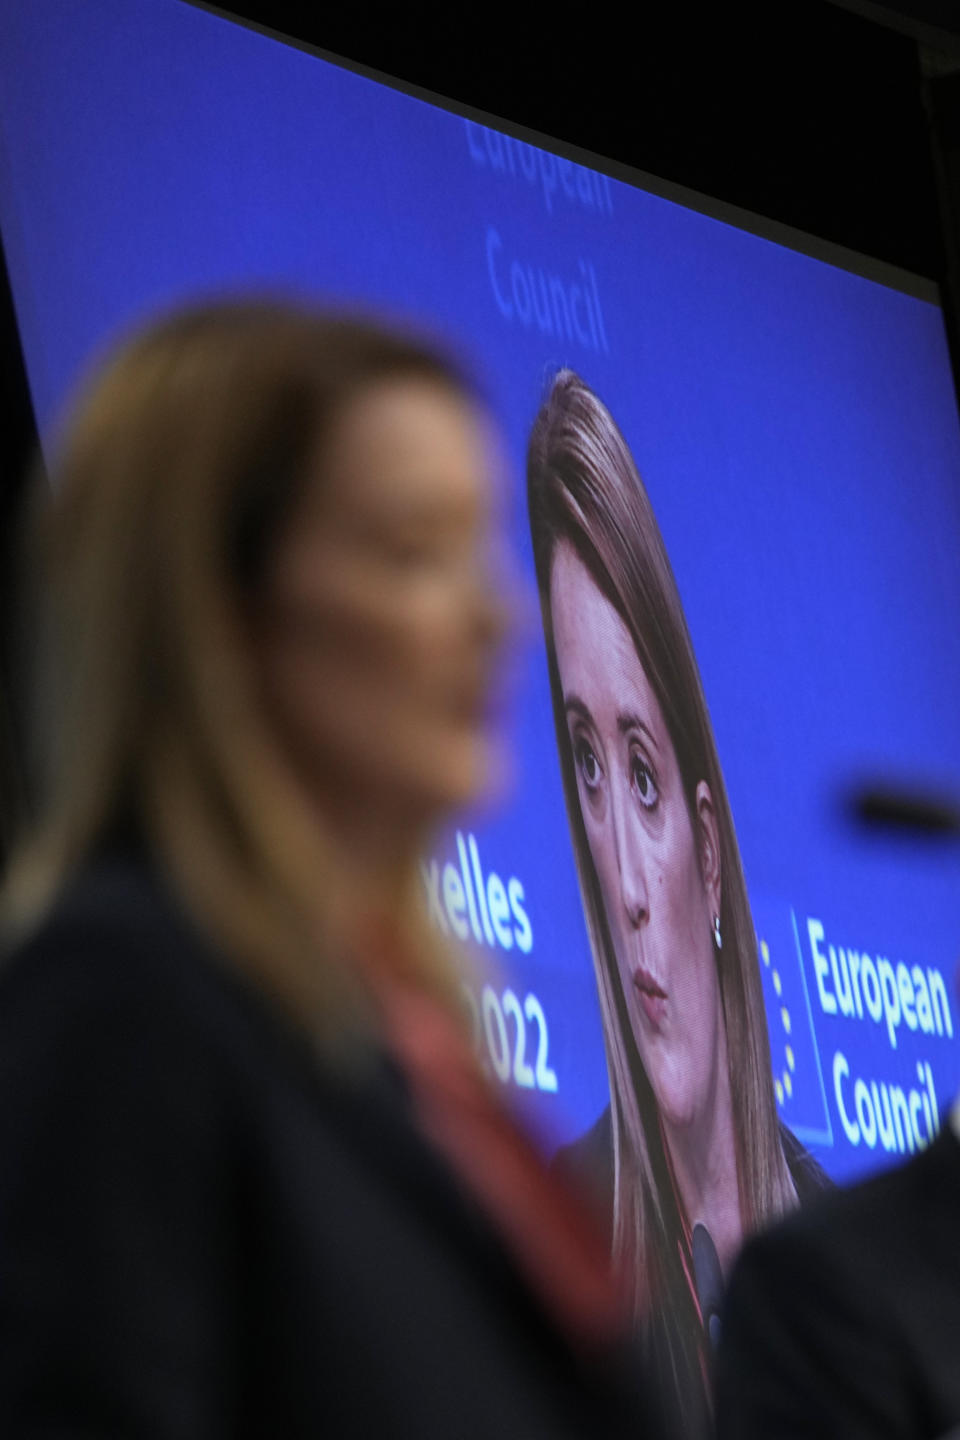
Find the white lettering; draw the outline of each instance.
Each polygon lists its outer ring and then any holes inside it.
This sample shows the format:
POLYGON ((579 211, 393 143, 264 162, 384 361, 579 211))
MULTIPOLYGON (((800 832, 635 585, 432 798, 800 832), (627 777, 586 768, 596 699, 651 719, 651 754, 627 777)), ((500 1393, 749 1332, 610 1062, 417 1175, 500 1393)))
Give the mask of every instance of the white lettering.
POLYGON ((512 948, 514 943, 513 931, 508 923, 511 913, 509 901, 506 890, 498 874, 492 871, 487 880, 487 899, 491 922, 498 941, 502 948, 508 950, 512 948))
POLYGON ((941 1036, 945 1034, 952 1037, 953 1029, 950 1008, 945 985, 942 974, 936 969, 928 968, 927 975, 933 1008, 936 1033, 941 1036))
POLYGON ((897 1039, 896 1030, 901 1020, 901 1011, 898 987, 894 970, 887 958, 879 958, 877 964, 884 1013, 891 1048, 897 1049, 897 1039))
POLYGON ((861 954, 861 974, 863 985, 863 994, 867 1009, 872 1019, 876 1022, 880 1021, 883 1011, 879 982, 876 967, 872 958, 869 954, 861 954))
POLYGON ((829 973, 828 960, 819 947, 825 936, 823 925, 816 919, 808 917, 807 928, 822 1011, 828 1014, 836 1014, 837 1010, 836 997, 828 991, 824 983, 829 973))
POLYGON ((515 920, 514 936, 518 949, 525 953, 529 953, 533 945, 533 934, 530 922, 524 907, 524 888, 520 880, 514 877, 508 883, 508 894, 510 906, 515 920))
POLYGON ((853 1086, 853 1114, 849 1106, 849 1090, 845 1088, 850 1080, 850 1066, 844 1053, 836 1050, 833 1063, 834 1099, 843 1130, 852 1146, 862 1143, 872 1150, 880 1146, 887 1152, 911 1153, 926 1146, 939 1129, 939 1113, 931 1069, 928 1062, 918 1062, 916 1069, 921 1088, 905 1089, 902 1085, 856 1077, 853 1086))
POLYGON ((494 226, 488 226, 486 233, 486 262, 489 281, 498 311, 510 323, 518 322, 525 329, 537 328, 542 334, 576 342, 593 351, 610 352, 596 273, 592 264, 582 259, 578 261, 579 281, 516 258, 506 266, 502 236, 494 226))
POLYGON ((854 1100, 861 1134, 865 1144, 870 1148, 875 1148, 877 1137, 877 1126, 869 1091, 863 1080, 858 1078, 854 1086, 854 1100))
POLYGON ((916 1004, 919 1026, 922 1033, 927 1034, 934 1034, 934 1022, 929 990, 922 970, 919 965, 914 965, 911 971, 911 977, 913 981, 916 993, 916 1004))
POLYGON ((841 1122, 848 1139, 854 1146, 860 1143, 860 1131, 855 1121, 848 1116, 844 1103, 842 1091, 842 1081, 850 1076, 849 1065, 842 1051, 837 1051, 834 1057, 833 1070, 834 1090, 837 1107, 841 1122))
POLYGON ((916 1014, 914 988, 911 982, 909 971, 902 961, 898 962, 896 974, 902 1014, 910 1030, 915 1031, 918 1023, 916 1014))
POLYGON ((614 211, 612 186, 609 177, 498 131, 465 119, 464 124, 469 159, 476 168, 489 171, 503 178, 520 179, 540 190, 547 213, 554 214, 554 200, 561 196, 566 204, 609 215, 614 211))
POLYGON ((482 128, 466 118, 464 122, 466 131, 468 148, 471 158, 478 167, 484 167, 486 163, 484 149, 480 139, 483 133, 482 128))
POLYGON ((465 941, 470 933, 466 917, 466 899, 460 874, 452 864, 448 862, 443 870, 443 893, 447 916, 458 939, 465 941))

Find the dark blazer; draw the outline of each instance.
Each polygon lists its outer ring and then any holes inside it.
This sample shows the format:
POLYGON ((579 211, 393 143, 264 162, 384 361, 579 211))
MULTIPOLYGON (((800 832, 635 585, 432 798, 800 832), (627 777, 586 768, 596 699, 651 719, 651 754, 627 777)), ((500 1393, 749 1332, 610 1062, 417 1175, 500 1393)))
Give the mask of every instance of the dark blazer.
POLYGON ((525 1283, 494 1230, 415 1126, 402 1081, 384 1058, 372 1053, 348 1079, 321 1067, 307 1042, 205 945, 141 858, 115 855, 84 872, 34 938, 5 960, 0 971, 0 1432, 6 1440, 63 1437, 181 1440, 406 1436, 421 1440, 659 1436, 636 1370, 622 1355, 576 1356, 525 1283))
MULTIPOLYGON (((652 1310, 644 1331, 644 1352, 648 1367, 660 1376, 664 1399, 677 1417, 674 1425, 692 1439, 711 1432, 708 1376, 700 1350, 708 1348, 707 1334, 692 1306, 685 1317, 672 1315, 662 1306, 652 1310)), ((558 1152, 553 1164, 560 1173, 579 1181, 594 1202, 598 1219, 606 1225, 611 1238, 614 1197, 614 1164, 611 1108, 607 1107, 589 1130, 558 1152)), ((782 1123, 779 1138, 801 1205, 831 1184, 821 1166, 782 1123)), ((707 1317, 714 1314, 720 1286, 719 1265, 716 1261, 716 1282, 711 1281, 709 1270, 700 1300, 707 1317)))
POLYGON ((717 1420, 720 1440, 882 1440, 915 1440, 942 1436, 960 1424, 960 1143, 949 1129, 909 1162, 849 1189, 835 1191, 747 1244, 729 1286, 717 1367, 717 1420))

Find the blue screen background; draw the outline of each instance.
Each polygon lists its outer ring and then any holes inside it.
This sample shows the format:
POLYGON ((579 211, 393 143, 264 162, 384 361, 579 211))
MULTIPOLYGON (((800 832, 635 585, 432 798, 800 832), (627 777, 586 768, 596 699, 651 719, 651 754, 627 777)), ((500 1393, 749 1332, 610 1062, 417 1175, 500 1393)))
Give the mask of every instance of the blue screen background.
MULTIPOLYGON (((174 0, 0 0, 0 220, 38 420, 44 437, 78 375, 118 332, 160 306, 202 293, 267 287, 419 318, 471 357, 494 404, 512 469, 508 519, 519 567, 533 588, 522 479, 527 433, 551 373, 562 363, 577 368, 618 420, 649 489, 679 583, 716 732, 759 934, 771 959, 765 970, 774 1073, 791 1075, 781 1114, 839 1179, 892 1158, 844 1128, 834 1083, 835 1054, 846 1057, 848 1120, 856 1078, 918 1086, 917 1064, 929 1064, 941 1119, 960 1079, 960 1037, 898 1030, 894 1047, 885 1023, 824 1012, 807 925, 813 916, 828 942, 944 975, 953 1025, 960 1024, 955 968, 960 951, 959 856, 951 849, 861 836, 846 819, 842 799, 852 781, 875 773, 960 789, 960 433, 941 314, 937 306, 607 177, 595 177, 477 124, 174 0), (532 305, 540 274, 559 283, 574 321, 532 305)), ((606 1078, 594 984, 563 803, 542 641, 534 641, 520 662, 515 715, 516 783, 505 807, 463 820, 484 869, 521 880, 533 943, 497 955, 503 985, 540 999, 557 1090, 534 1088, 519 1097, 553 1144, 577 1136, 606 1104, 606 1078)), ((454 832, 438 843, 438 863, 458 862, 454 832)))

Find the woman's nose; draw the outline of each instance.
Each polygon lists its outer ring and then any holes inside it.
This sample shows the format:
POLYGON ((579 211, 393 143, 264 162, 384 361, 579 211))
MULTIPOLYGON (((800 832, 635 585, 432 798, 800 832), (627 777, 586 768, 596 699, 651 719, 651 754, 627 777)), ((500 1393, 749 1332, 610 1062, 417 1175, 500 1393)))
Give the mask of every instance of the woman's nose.
POLYGON ((616 839, 616 850, 621 901, 631 928, 639 928, 649 916, 649 900, 646 872, 646 857, 643 842, 636 825, 630 814, 629 796, 617 794, 611 799, 616 839))

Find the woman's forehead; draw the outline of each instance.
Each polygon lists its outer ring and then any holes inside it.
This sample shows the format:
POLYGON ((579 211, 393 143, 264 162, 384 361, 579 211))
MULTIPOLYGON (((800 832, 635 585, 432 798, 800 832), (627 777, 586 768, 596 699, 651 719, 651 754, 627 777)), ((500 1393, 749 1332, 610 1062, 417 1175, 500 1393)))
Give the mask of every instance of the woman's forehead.
POLYGON ((324 446, 314 497, 325 511, 376 518, 386 525, 395 519, 404 523, 428 522, 444 515, 471 514, 490 506, 492 495, 492 445, 483 419, 470 402, 436 382, 418 379, 393 380, 369 389, 352 401, 336 422, 324 446))
POLYGON ((661 708, 628 627, 616 607, 606 597, 571 543, 561 540, 555 551, 551 567, 550 586, 554 645, 566 704, 572 698, 592 713, 602 711, 622 729, 629 728, 631 720, 643 715, 645 725, 655 721, 657 733, 665 736, 666 728, 661 708))

